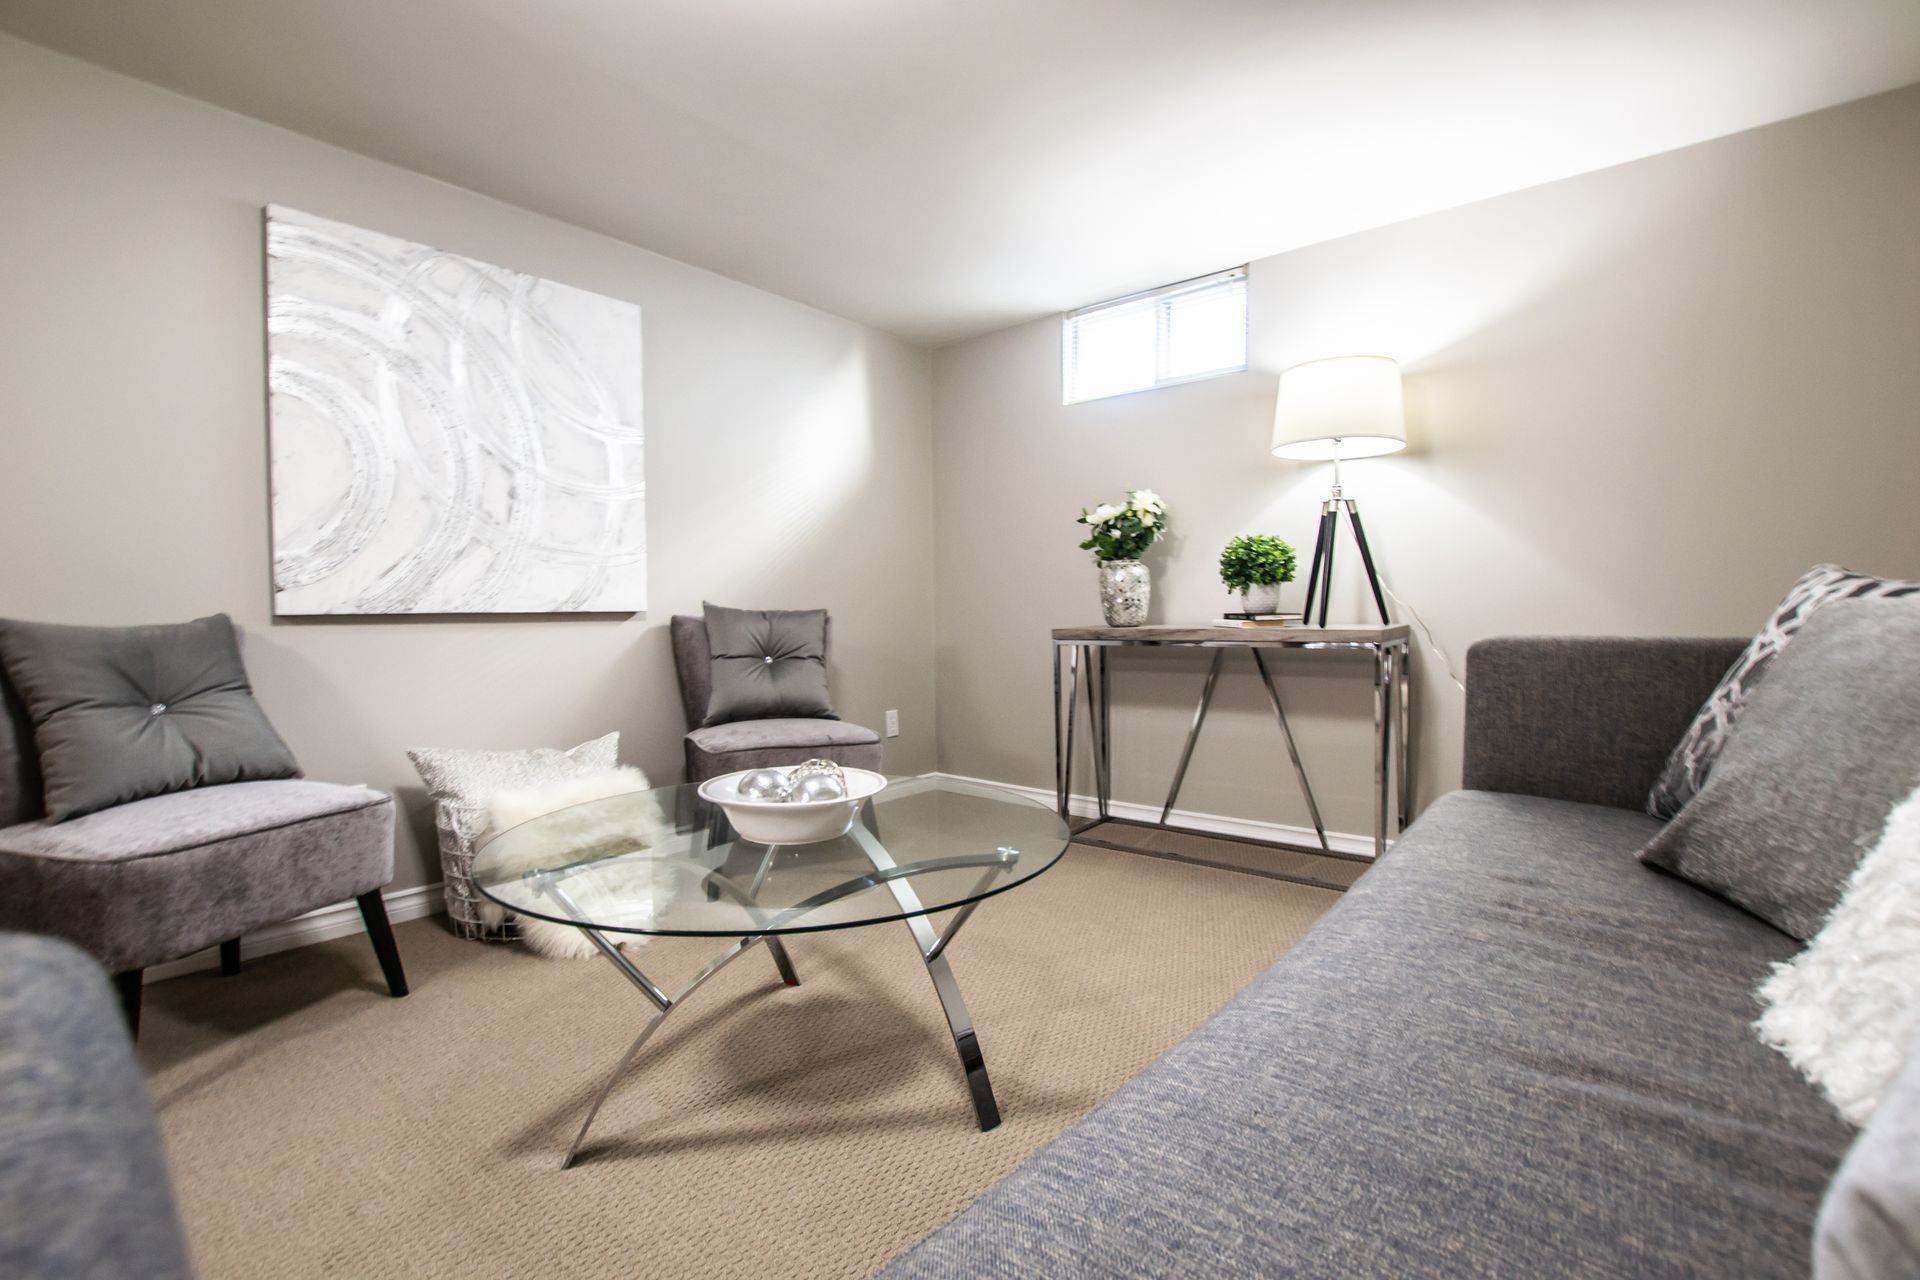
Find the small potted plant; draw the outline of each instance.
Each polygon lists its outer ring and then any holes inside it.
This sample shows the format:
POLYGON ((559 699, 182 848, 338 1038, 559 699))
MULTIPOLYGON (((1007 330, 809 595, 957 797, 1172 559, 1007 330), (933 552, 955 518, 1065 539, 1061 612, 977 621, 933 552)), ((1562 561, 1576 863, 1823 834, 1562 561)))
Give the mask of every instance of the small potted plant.
POLYGON ((1226 544, 1220 556, 1219 577, 1228 588, 1241 594, 1242 612, 1252 614, 1271 614, 1279 611, 1279 586, 1295 579, 1297 560, 1295 550, 1284 540, 1270 533, 1235 536, 1226 544))
POLYGON ((1089 526, 1089 537, 1078 546, 1092 552, 1099 565, 1100 591, 1104 615, 1109 626, 1137 626, 1145 621, 1150 594, 1150 576, 1140 557, 1168 528, 1165 503, 1152 490, 1130 490, 1123 504, 1101 504, 1090 511, 1084 507, 1076 522, 1089 526))

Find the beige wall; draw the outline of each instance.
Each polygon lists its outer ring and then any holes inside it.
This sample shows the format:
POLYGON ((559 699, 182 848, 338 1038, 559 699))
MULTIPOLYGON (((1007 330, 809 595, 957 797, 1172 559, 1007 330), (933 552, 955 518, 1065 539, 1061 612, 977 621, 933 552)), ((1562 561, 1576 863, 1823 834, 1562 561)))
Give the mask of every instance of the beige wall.
MULTIPOLYGON (((681 731, 663 622, 705 598, 836 611, 836 691, 844 712, 866 724, 899 707, 906 733, 889 744, 889 767, 1050 784, 1046 630, 1098 618, 1092 571, 1072 520, 1080 506, 1150 485, 1172 502, 1179 534, 1153 552, 1156 621, 1205 619, 1227 606, 1212 560, 1233 532, 1276 530, 1306 553, 1328 470, 1265 455, 1276 370, 1319 355, 1383 351, 1406 364, 1415 450, 1350 468, 1386 577, 1460 663, 1472 639, 1512 632, 1744 633, 1804 566, 1826 558, 1885 573, 1920 575, 1920 531, 1910 495, 1919 468, 1920 88, 1252 264, 1252 372, 1150 393, 1062 408, 1055 319, 1022 326, 935 353, 913 346, 740 284, 0 37, 0 539, 0 613, 86 623, 234 614, 262 699, 313 775, 396 789, 406 803, 398 885, 433 880, 428 819, 402 752, 407 745, 560 745, 618 727, 628 760, 665 779, 676 773, 681 731), (639 302, 644 314, 653 609, 634 620, 273 622, 268 609, 259 208, 271 200, 639 302)), ((1258 686, 1239 668, 1225 683, 1182 802, 1201 812, 1302 823, 1258 686)), ((1366 830, 1368 702, 1364 663, 1287 659, 1282 681, 1332 826, 1366 830)), ((1203 667, 1175 656, 1118 663, 1120 798, 1161 798, 1203 667)), ((1460 696, 1427 651, 1418 660, 1421 797, 1457 785, 1460 696)), ((1351 545, 1342 542, 1341 616, 1363 617, 1351 545)))
MULTIPOLYGON (((1329 468, 1271 460, 1266 449, 1278 369, 1327 354, 1385 353, 1403 361, 1416 443, 1409 453, 1348 468, 1386 578, 1460 663, 1472 640, 1501 633, 1748 634, 1799 571, 1824 559, 1890 575, 1920 576, 1920 95, 1919 86, 1744 134, 1252 263, 1250 372, 1132 396, 1061 407, 1058 320, 1040 321, 936 352, 934 367, 940 765, 951 772, 1051 786, 1047 630, 1098 619, 1094 574, 1072 522, 1080 507, 1146 485, 1169 500, 1179 535, 1148 555, 1156 577, 1151 622, 1204 620, 1229 603, 1212 569, 1221 543, 1238 531, 1277 531, 1307 555, 1329 468)), ((1293 823, 1305 821, 1257 685, 1246 667, 1224 686, 1181 803, 1199 811, 1293 823)), ((1367 669, 1293 658, 1283 680, 1331 825, 1368 830, 1367 669)), ((1155 803, 1163 796, 1203 668, 1192 660, 1134 658, 1116 671, 1118 797, 1155 803)), ((1458 786, 1461 696, 1426 652, 1417 664, 1420 797, 1458 786)), ((1336 617, 1363 618, 1355 554, 1344 540, 1336 617)))
POLYGON ((741 606, 827 606, 835 613, 835 695, 847 717, 878 727, 885 709, 901 710, 904 735, 886 744, 889 768, 910 772, 933 767, 929 357, 910 344, 682 264, 0 37, 0 613, 83 624, 180 619, 226 610, 239 622, 259 697, 312 776, 397 790, 405 804, 396 886, 437 881, 430 820, 402 750, 413 744, 502 747, 571 743, 618 728, 625 760, 666 781, 677 777, 682 726, 664 623, 708 598, 741 606), (261 206, 280 203, 637 302, 643 307, 651 610, 630 620, 274 622, 270 616, 264 405, 261 206))

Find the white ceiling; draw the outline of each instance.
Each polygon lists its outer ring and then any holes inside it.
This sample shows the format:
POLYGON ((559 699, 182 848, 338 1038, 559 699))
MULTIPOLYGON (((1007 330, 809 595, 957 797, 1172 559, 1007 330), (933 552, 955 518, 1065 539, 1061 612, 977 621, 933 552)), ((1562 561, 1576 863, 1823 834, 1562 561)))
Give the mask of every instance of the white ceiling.
POLYGON ((202 99, 681 259, 931 345, 1471 200, 1659 152, 1920 80, 1920 2, 1912 0, 589 0, 0 0, 0 29, 202 99))

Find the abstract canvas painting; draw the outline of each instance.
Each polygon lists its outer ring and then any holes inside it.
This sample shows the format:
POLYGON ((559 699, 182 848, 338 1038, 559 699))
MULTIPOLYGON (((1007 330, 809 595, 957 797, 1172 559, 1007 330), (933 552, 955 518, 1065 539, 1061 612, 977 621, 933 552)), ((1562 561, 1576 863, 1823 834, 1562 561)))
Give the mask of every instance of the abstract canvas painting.
POLYGON ((646 558, 640 314, 637 305, 274 205, 267 210, 268 339, 272 542, 275 612, 280 615, 637 612, 645 608, 646 558))

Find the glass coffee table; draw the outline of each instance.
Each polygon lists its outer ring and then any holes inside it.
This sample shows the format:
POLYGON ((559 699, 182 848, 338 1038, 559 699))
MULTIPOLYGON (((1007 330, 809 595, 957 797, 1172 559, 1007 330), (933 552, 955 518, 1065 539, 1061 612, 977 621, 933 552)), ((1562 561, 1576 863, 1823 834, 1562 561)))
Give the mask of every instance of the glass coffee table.
POLYGON ((500 833, 475 854, 472 878, 482 894, 511 912, 578 928, 656 1009, 607 1077, 560 1166, 571 1167, 602 1104, 658 1028, 694 991, 734 959, 763 943, 784 983, 800 983, 783 939, 794 935, 898 921, 906 924, 946 1016, 982 1131, 996 1127, 1000 1118, 976 1033, 945 951, 981 901, 1033 879, 1058 861, 1069 842, 1067 827, 1052 809, 1004 790, 949 779, 897 778, 866 803, 847 834, 817 844, 768 846, 737 838, 722 809, 699 798, 691 785, 640 791, 565 808, 500 833), (733 942, 676 994, 667 994, 616 945, 621 934, 729 938, 733 942), (937 933, 927 916, 949 910, 956 912, 937 933))

